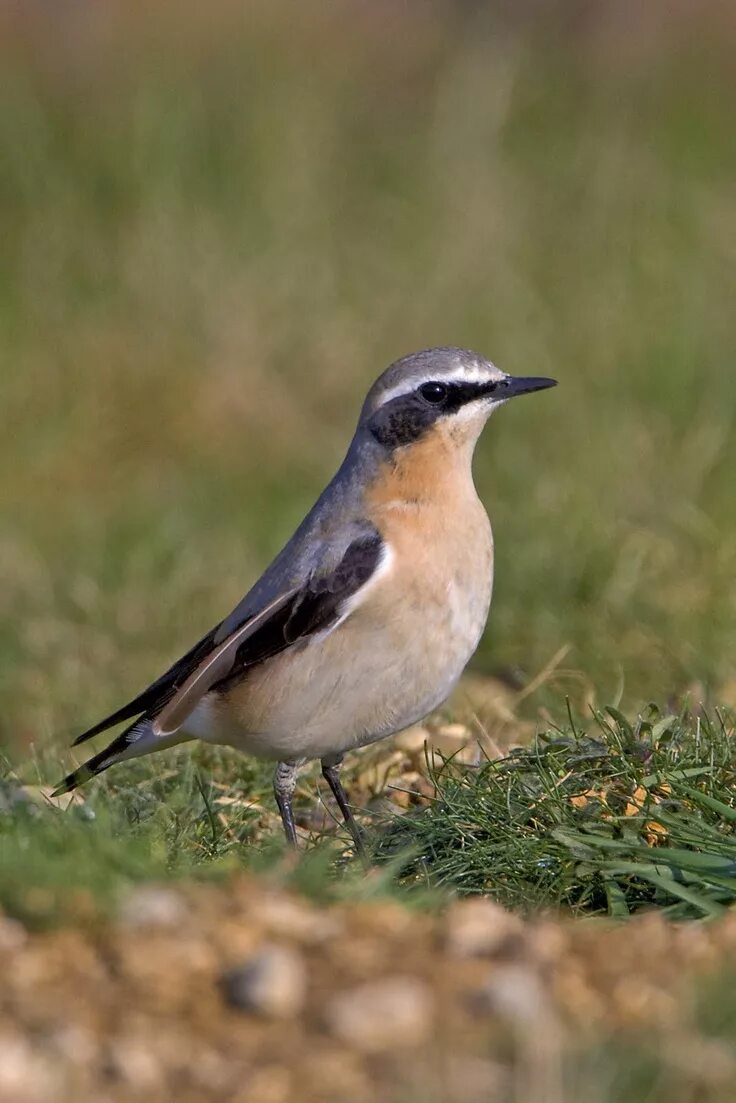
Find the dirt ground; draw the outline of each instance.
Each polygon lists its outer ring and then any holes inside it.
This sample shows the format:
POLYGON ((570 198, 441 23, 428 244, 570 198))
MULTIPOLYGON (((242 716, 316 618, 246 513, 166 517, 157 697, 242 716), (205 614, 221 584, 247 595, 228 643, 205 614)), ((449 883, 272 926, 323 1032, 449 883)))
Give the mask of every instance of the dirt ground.
POLYGON ((736 915, 710 924, 673 925, 652 914, 621 924, 542 919, 527 923, 483 899, 460 901, 436 915, 381 902, 319 907, 261 878, 239 874, 224 886, 145 886, 126 897, 113 921, 90 920, 46 932, 27 932, 15 919, 0 920, 0 1100, 4 1103, 120 1103, 140 1099, 248 1103, 433 1099, 462 1103, 498 1099, 564 1101, 562 1070, 565 1055, 603 1034, 626 1040, 665 1037, 680 1066, 701 1081, 718 1085, 731 1082, 736 1070, 733 1054, 720 1043, 700 1037, 692 1027, 691 981, 736 964, 736 915))

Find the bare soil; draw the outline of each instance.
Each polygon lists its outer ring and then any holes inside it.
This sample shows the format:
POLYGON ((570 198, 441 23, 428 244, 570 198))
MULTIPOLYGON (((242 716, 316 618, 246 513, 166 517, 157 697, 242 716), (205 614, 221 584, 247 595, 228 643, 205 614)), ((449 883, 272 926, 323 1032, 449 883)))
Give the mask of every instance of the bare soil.
POLYGON ((700 1036, 692 1025, 692 981, 716 975, 736 964, 736 915, 708 924, 671 925, 654 913, 620 924, 542 918, 527 922, 484 900, 461 900, 437 915, 380 902, 318 907, 262 878, 237 875, 224 886, 142 887, 126 899, 113 922, 87 917, 82 898, 78 923, 45 932, 28 932, 12 918, 0 920, 0 1099, 4 1103, 121 1103, 140 1099, 256 1103, 433 1099, 461 1103, 497 1099, 562 1101, 565 1056, 604 1037, 663 1045, 696 1080, 715 1085, 732 1082, 736 1066, 728 1048, 700 1036))

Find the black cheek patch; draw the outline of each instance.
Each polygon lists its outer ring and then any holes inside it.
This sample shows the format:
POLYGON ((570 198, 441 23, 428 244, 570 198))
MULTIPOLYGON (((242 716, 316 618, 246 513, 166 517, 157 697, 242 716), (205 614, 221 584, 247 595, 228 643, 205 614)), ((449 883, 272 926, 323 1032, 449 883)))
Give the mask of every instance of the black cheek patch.
POLYGON ((431 406, 413 393, 392 400, 378 410, 369 421, 368 428, 379 443, 390 448, 406 445, 419 439, 424 433, 445 411, 444 405, 431 406))

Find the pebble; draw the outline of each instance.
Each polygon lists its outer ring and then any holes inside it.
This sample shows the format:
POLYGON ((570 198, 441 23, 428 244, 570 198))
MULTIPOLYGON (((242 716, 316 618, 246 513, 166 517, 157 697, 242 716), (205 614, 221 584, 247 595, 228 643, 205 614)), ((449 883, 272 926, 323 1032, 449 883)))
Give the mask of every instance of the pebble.
POLYGON ((221 986, 225 999, 232 1007, 269 1018, 286 1019, 295 1017, 303 1008, 306 996, 307 986, 306 968, 302 957, 296 950, 285 946, 274 945, 263 947, 254 957, 242 966, 230 970, 221 977, 221 986))
POLYGON ((118 1038, 111 1044, 108 1056, 108 1068, 114 1077, 138 1093, 151 1092, 160 1087, 164 1072, 151 1049, 139 1039, 118 1038))
POLYGON ((516 939, 522 937, 523 926, 519 918, 491 900, 479 897, 458 902, 452 907, 447 916, 446 937, 448 951, 454 956, 466 958, 492 955, 510 949, 516 939))
POLYGON ((410 755, 415 755, 421 753, 426 742, 431 740, 431 734, 427 728, 420 726, 412 726, 394 737, 393 744, 396 748, 410 755))
POLYGON ((97 1040, 91 1031, 73 1024, 65 1024, 48 1036, 56 1055, 67 1061, 72 1065, 83 1067, 90 1067, 95 1058, 97 1051, 97 1040))
POLYGON ((519 964, 504 964, 493 969, 486 986, 485 997, 489 1008, 516 1026, 526 1028, 539 1027, 554 1018, 549 998, 544 986, 537 972, 527 965, 519 964))
POLYGON ((479 765, 482 757, 480 745, 470 729, 463 724, 454 723, 443 725, 433 733, 431 741, 431 764, 434 770, 441 770, 445 761, 451 759, 455 765, 479 765))
POLYGON ((187 907, 180 894, 172 889, 155 885, 147 885, 134 889, 123 901, 118 912, 121 924, 132 927, 142 927, 147 926, 163 928, 179 926, 184 920, 187 914, 187 907))
POLYGON ((424 982, 412 977, 395 977, 382 980, 369 982, 334 996, 327 1005, 325 1015, 328 1028, 335 1037, 358 1050, 368 1053, 399 1047, 419 1044, 428 1037, 433 1017, 433 998, 430 989, 424 982))
POLYGON ((447 723, 437 728, 432 735, 431 741, 434 748, 448 755, 453 753, 473 739, 472 731, 466 725, 459 723, 447 723))
POLYGON ((0 952, 12 952, 20 950, 28 941, 28 933, 22 923, 14 919, 0 915, 0 952))
POLYGON ((25 1038, 14 1034, 0 1034, 0 1100, 15 1103, 51 1103, 61 1097, 63 1092, 63 1085, 47 1060, 34 1050, 25 1038))
POLYGON ((306 944, 318 944, 337 936, 341 933, 343 925, 332 915, 324 910, 320 911, 284 896, 266 896, 259 905, 258 918, 263 927, 272 935, 279 937, 290 938, 306 944))

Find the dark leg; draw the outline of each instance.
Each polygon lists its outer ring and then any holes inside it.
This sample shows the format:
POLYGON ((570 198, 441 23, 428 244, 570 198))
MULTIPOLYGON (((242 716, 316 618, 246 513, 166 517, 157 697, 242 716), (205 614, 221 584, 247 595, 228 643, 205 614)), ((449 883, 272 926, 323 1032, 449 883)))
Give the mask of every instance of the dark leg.
POLYGON ((328 784, 337 803, 353 839, 356 851, 362 859, 366 859, 366 854, 361 831, 353 815, 339 777, 339 772, 342 761, 342 756, 332 756, 322 759, 322 773, 328 784))
POLYGON ((279 762, 276 768, 273 781, 275 797, 281 816, 287 842, 290 846, 296 848, 297 844, 297 839, 292 806, 292 799, 296 784, 298 767, 295 763, 279 762))

